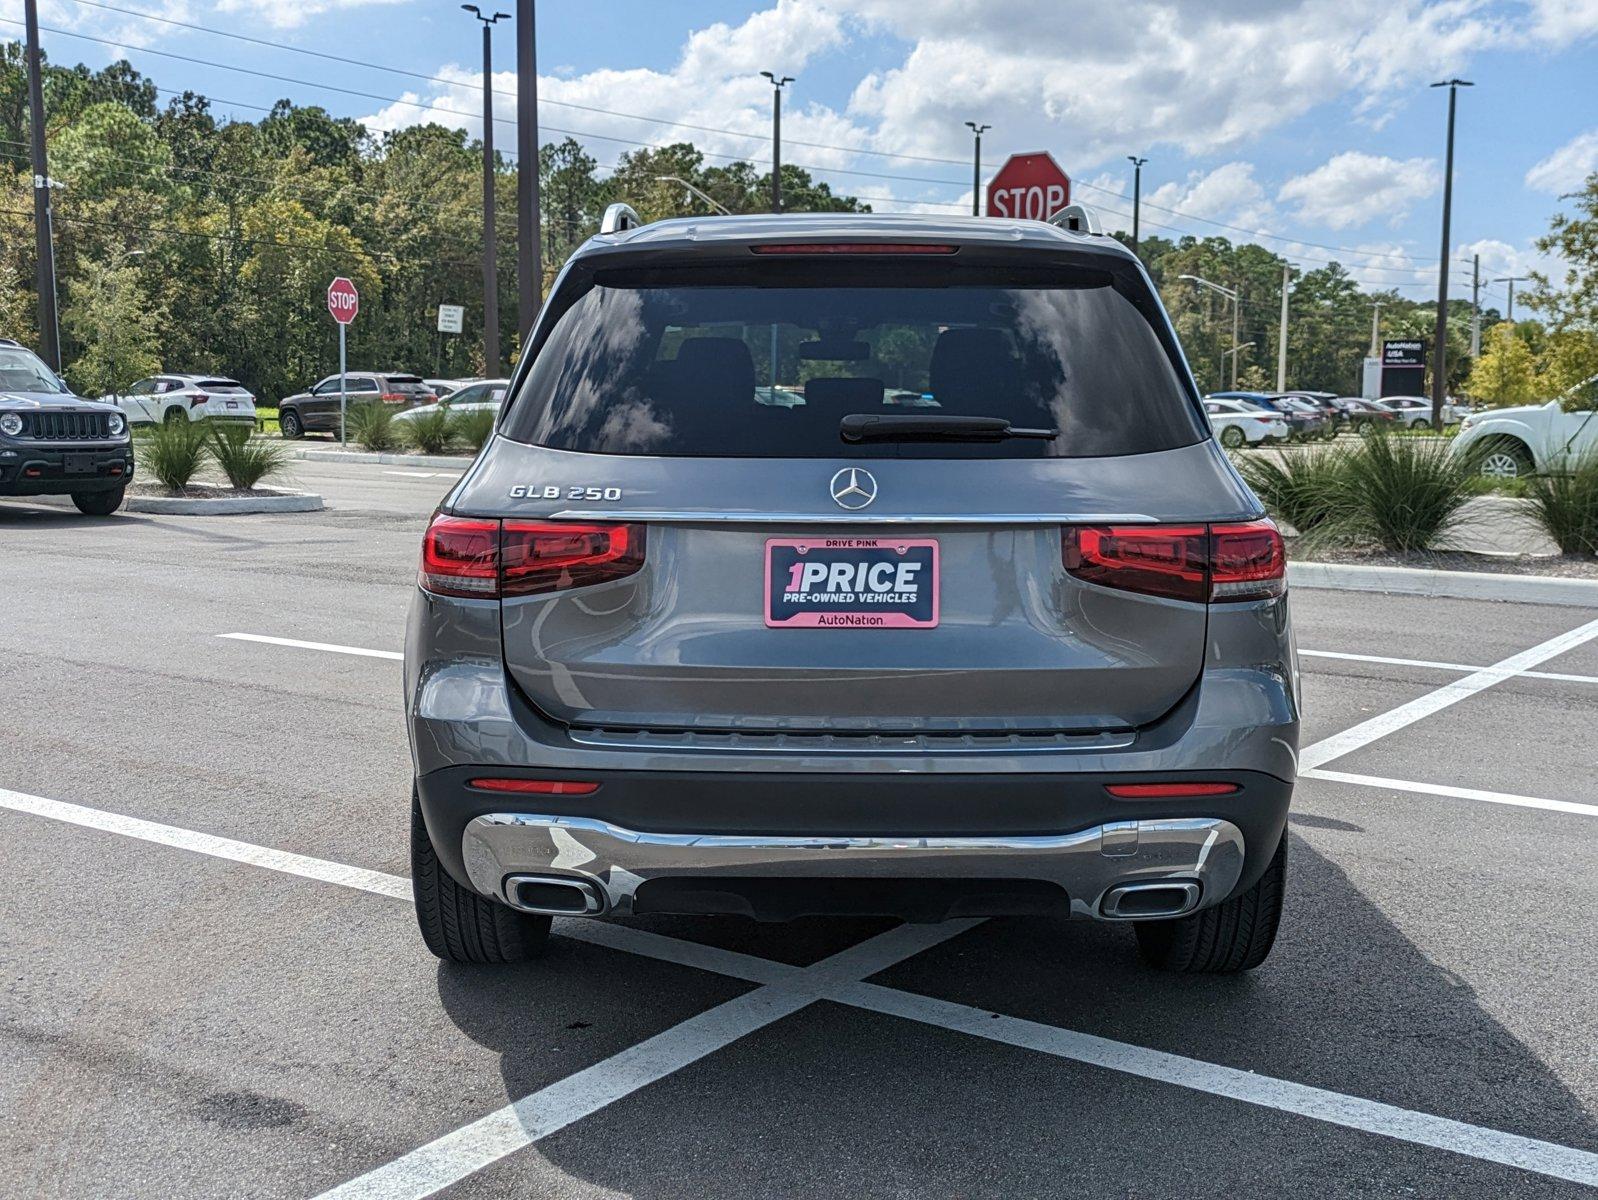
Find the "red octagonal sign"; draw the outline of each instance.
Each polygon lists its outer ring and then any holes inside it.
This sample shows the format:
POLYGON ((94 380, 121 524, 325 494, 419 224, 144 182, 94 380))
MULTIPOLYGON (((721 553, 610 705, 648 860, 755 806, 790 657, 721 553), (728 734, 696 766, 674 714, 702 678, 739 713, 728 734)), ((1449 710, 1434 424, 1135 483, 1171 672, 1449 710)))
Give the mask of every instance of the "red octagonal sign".
POLYGON ((355 321, 359 308, 359 295, 357 289, 351 280, 345 277, 336 277, 329 286, 327 296, 328 309, 334 320, 343 325, 347 325, 355 321))
POLYGON ((1070 203, 1070 179, 1046 151, 1012 155, 988 184, 987 216, 1047 220, 1070 203))

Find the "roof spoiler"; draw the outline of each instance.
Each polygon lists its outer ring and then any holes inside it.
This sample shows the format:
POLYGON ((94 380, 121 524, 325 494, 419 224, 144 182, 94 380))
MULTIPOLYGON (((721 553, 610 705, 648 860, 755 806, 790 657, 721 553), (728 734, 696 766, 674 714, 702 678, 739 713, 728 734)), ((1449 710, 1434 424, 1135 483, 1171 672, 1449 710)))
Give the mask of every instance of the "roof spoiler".
POLYGON ((614 234, 639 227, 644 224, 636 211, 628 204, 619 202, 608 205, 603 215, 599 231, 603 235, 614 234))
POLYGON ((1048 223, 1076 233, 1098 236, 1104 233, 1095 211, 1079 203, 1072 203, 1063 208, 1048 219, 1048 223))

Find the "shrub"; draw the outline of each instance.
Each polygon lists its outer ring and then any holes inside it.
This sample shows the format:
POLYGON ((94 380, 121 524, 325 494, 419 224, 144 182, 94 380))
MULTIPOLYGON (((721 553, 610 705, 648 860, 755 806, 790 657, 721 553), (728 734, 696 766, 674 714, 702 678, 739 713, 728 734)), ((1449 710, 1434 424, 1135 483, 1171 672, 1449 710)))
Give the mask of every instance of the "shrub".
POLYGON ((289 460, 289 448, 283 443, 254 439, 251 427, 235 424, 213 426, 210 432, 209 450, 234 488, 246 490, 253 488, 262 480, 280 474, 286 467, 289 460))
POLYGON ((142 428, 136 452, 138 464, 171 491, 183 491, 203 466, 209 454, 207 424, 203 421, 183 420, 158 422, 142 428))
POLYGON ((451 415, 446 407, 439 406, 428 412, 419 412, 413 417, 401 423, 406 438, 423 454, 441 454, 447 449, 453 433, 451 415))
POLYGON ((451 425, 454 435, 471 446, 473 450, 480 450, 493 434, 498 415, 495 411, 488 409, 462 411, 453 415, 451 425))
POLYGON ((1278 454, 1255 452, 1234 456, 1234 462, 1239 472, 1274 518, 1291 525, 1301 536, 1309 536, 1329 529, 1348 509, 1347 463, 1348 453, 1341 448, 1324 447, 1302 451, 1289 451, 1278 454))
POLYGON ((1389 551, 1404 552, 1431 549, 1461 522, 1461 511, 1474 495, 1471 466, 1464 456, 1451 456, 1447 441, 1388 437, 1366 438, 1348 453, 1345 463, 1345 505, 1333 520, 1337 532, 1350 540, 1377 543, 1389 551))
POLYGON ((1528 476, 1521 480, 1526 508, 1565 554, 1592 557, 1598 554, 1598 452, 1590 452, 1571 464, 1569 472, 1528 476))
POLYGON ((382 403, 368 402, 349 407, 346 414, 347 435, 369 451, 382 453, 396 449, 399 444, 398 434, 394 426, 394 411, 382 403))

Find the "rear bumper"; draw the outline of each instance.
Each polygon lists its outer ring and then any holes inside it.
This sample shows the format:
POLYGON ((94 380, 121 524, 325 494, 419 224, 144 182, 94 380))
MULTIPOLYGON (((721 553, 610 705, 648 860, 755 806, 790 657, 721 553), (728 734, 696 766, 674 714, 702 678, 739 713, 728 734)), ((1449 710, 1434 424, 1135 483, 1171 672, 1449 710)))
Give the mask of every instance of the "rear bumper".
MULTIPOLYGON (((608 912, 733 912, 767 919, 862 911, 921 919, 1031 911, 1123 920, 1134 913, 1116 910, 1122 887, 1158 883, 1186 893, 1180 912, 1215 904, 1259 877, 1282 836, 1292 785, 1254 771, 1201 773, 1239 786, 1235 793, 1182 800, 1127 800, 1109 795, 1106 782, 1149 782, 1150 776, 1048 775, 750 775, 626 772, 588 775, 599 787, 588 796, 528 797, 524 812, 505 794, 474 789, 468 782, 482 770, 450 769, 417 780, 423 814, 440 861, 461 884, 516 907, 591 915, 608 912)), ((1142 911, 1143 916, 1175 916, 1175 911, 1142 911)))
POLYGON ((108 490, 124 487, 133 478, 135 465, 131 443, 109 445, 37 446, 14 443, 0 448, 0 495, 19 496, 47 495, 108 490), (74 467, 83 469, 68 470, 69 460, 74 467))

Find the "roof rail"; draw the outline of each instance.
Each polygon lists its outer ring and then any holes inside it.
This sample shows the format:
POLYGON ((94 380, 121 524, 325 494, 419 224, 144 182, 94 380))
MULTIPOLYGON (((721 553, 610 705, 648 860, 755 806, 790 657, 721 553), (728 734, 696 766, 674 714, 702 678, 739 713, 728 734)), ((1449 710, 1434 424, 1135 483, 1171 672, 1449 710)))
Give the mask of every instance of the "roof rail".
POLYGON ((1048 219, 1048 223, 1073 232, 1091 235, 1103 235, 1103 229, 1094 211, 1079 203, 1071 203, 1048 219))
POLYGON ((611 203, 604 212, 599 231, 602 234, 612 234, 639 227, 644 223, 634 209, 628 203, 611 203))
POLYGON ((21 348, 21 343, 13 339, 5 337, 0 337, 0 345, 10 347, 21 348))

